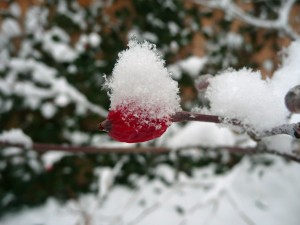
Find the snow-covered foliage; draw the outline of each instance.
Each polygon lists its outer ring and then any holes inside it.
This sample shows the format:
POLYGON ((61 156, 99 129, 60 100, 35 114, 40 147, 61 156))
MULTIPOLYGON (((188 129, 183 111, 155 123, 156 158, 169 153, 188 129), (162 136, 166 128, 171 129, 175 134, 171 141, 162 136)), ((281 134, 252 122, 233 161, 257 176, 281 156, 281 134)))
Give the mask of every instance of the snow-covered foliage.
POLYGON ((23 145, 29 148, 32 146, 32 141, 30 137, 25 134, 24 133, 21 129, 12 129, 8 131, 3 131, 0 135, 0 141, 5 142, 17 144, 23 145))

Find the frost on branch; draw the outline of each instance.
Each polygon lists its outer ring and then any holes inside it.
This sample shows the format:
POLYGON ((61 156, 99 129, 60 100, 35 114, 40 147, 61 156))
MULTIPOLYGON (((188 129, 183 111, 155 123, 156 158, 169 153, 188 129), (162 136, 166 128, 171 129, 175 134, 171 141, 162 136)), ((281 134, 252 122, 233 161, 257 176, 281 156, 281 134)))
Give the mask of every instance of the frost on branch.
POLYGON ((107 80, 105 86, 109 89, 109 93, 111 102, 110 111, 108 118, 110 124, 108 129, 110 136, 118 140, 128 142, 138 142, 150 140, 161 135, 169 125, 170 116, 180 110, 177 82, 171 79, 170 75, 156 49, 155 45, 145 42, 141 43, 131 40, 129 43, 128 48, 119 54, 119 58, 113 70, 111 78, 107 80))

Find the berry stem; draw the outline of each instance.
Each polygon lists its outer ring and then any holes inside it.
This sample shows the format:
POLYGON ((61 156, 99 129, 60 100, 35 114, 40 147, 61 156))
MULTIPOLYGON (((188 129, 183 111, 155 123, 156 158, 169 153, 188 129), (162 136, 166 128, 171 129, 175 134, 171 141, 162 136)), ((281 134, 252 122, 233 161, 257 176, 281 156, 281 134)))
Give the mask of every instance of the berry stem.
MULTIPOLYGON (((171 119, 172 122, 176 122, 193 121, 209 122, 218 123, 224 123, 225 119, 221 117, 214 115, 201 114, 192 112, 182 111, 174 114, 171 119)), ((226 120, 227 122, 228 123, 239 126, 241 125, 241 122, 235 119, 231 119, 233 120, 226 120)))
MULTIPOLYGON (((196 121, 203 122, 221 123, 234 125, 242 127, 246 127, 239 120, 235 119, 230 119, 230 120, 214 115, 209 115, 196 113, 192 112, 182 111, 174 114, 171 119, 172 122, 196 121)), ((259 138, 270 136, 281 134, 286 134, 298 139, 300 138, 300 122, 298 123, 288 124, 284 124, 280 126, 272 128, 272 129, 261 132, 258 137, 254 137, 257 139, 261 139, 259 138)))

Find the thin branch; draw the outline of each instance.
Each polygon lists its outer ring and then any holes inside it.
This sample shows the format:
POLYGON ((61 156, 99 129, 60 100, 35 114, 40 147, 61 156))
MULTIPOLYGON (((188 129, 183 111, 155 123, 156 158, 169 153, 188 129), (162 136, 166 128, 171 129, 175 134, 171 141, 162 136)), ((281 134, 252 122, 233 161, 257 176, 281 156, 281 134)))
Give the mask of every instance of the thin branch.
MULTIPOLYGON (((127 148, 123 147, 112 147, 114 148, 108 147, 101 147, 83 146, 61 145, 51 144, 37 143, 33 143, 31 147, 32 149, 42 153, 49 151, 59 151, 75 153, 101 154, 108 154, 113 153, 120 154, 141 153, 150 153, 161 154, 169 152, 169 149, 165 148, 161 148, 141 147, 131 147, 127 148)), ((4 146, 17 147, 26 149, 27 147, 26 146, 22 144, 12 143, 0 141, 0 146, 4 146)))
MULTIPOLYGON (((165 154, 174 150, 164 147, 131 147, 127 148, 123 147, 97 147, 83 146, 61 145, 49 144, 33 143, 31 147, 32 149, 42 153, 49 151, 61 151, 75 153, 101 154, 132 154, 134 153, 145 154, 149 153, 154 154, 165 154)), ((280 156, 286 159, 296 162, 300 163, 300 157, 287 153, 280 152, 259 147, 253 148, 244 148, 236 146, 220 146, 215 148, 211 148, 211 150, 225 150, 231 153, 240 154, 270 154, 280 156)), ((0 146, 7 147, 17 147, 27 149, 26 145, 0 141, 0 146)), ((198 149, 207 149, 207 147, 196 145, 198 146, 189 146, 182 148, 176 149, 176 151, 182 151, 193 148, 198 149)))
MULTIPOLYGON (((180 111, 173 115, 171 120, 173 121, 171 122, 175 122, 194 121, 207 122, 218 123, 224 123, 225 119, 224 119, 221 117, 215 115, 211 115, 196 113, 184 111, 180 111)), ((227 122, 233 125, 241 125, 240 121, 236 120, 231 120, 227 122)))
POLYGON ((282 5, 280 9, 279 8, 278 18, 274 20, 262 19, 253 16, 247 13, 242 9, 235 4, 232 0, 192 0, 194 3, 204 5, 204 6, 216 9, 220 9, 232 16, 246 23, 256 27, 262 28, 273 29, 277 30, 282 31, 291 38, 296 40, 300 39, 300 35, 293 30, 288 21, 290 13, 294 4, 295 4, 296 0, 292 0, 282 1, 282 5))
MULTIPOLYGON (((196 113, 184 111, 180 111, 182 112, 178 112, 172 116, 172 122, 194 121, 206 122, 221 123, 233 125, 238 126, 245 128, 246 126, 242 124, 239 120, 235 119, 225 119, 221 117, 213 115, 209 115, 196 113)), ((291 136, 294 138, 300 138, 300 123, 294 123, 292 124, 285 124, 259 133, 259 135, 257 138, 265 137, 270 136, 281 134, 286 134, 291 136)))

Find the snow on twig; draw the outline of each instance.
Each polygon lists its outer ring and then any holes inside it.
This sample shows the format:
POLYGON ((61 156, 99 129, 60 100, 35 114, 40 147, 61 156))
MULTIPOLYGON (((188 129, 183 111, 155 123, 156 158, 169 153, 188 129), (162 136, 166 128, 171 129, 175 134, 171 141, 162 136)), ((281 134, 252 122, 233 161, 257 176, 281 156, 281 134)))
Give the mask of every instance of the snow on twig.
MULTIPOLYGON (((235 119, 231 120, 228 120, 218 116, 213 115, 209 115, 197 113, 183 111, 179 112, 178 112, 172 116, 172 120, 173 122, 194 121, 206 122, 221 123, 226 123, 237 126, 242 126, 241 122, 235 119)), ((269 130, 264 131, 260 133, 258 137, 264 137, 276 135, 281 134, 286 134, 291 136, 295 138, 299 138, 300 136, 300 123, 294 123, 292 124, 285 124, 281 126, 275 127, 269 130)))
POLYGON ((286 35, 295 40, 300 39, 300 35, 293 30, 289 23, 288 19, 293 6, 296 0, 292 0, 282 1, 282 4, 279 10, 278 17, 277 19, 273 20, 264 19, 258 18, 248 14, 239 7, 231 0, 221 1, 223 0, 193 0, 195 3, 206 6, 212 8, 220 9, 232 16, 241 20, 250 25, 261 28, 273 29, 284 32, 286 35))

